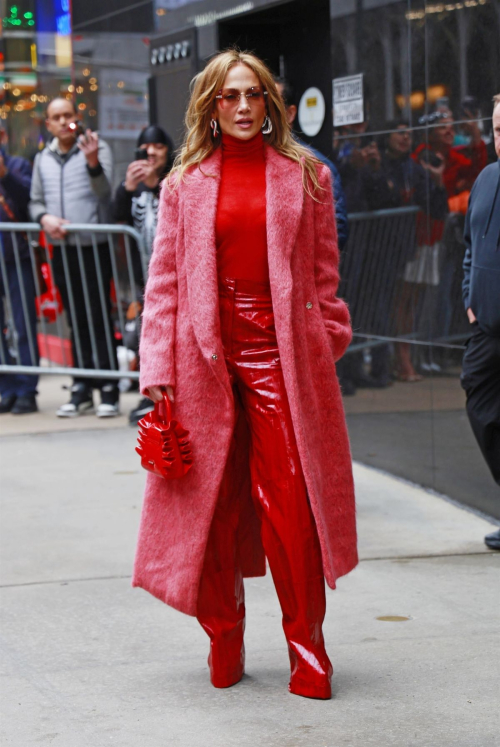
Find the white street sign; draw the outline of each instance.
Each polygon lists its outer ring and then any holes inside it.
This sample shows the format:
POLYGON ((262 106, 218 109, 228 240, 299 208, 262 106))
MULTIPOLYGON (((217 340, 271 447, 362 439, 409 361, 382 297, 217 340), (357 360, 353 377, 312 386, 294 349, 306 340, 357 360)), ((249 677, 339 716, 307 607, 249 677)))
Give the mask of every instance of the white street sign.
POLYGON ((346 77, 333 79, 333 97, 334 119, 334 127, 338 127, 363 122, 364 118, 363 93, 363 74, 360 74, 346 77))

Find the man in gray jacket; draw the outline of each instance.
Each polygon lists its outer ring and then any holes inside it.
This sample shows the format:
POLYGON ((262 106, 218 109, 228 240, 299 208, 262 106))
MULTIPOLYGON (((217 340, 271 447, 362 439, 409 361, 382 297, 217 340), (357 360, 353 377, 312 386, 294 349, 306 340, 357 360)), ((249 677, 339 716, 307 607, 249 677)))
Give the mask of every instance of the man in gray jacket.
MULTIPOLYGON (((46 127, 54 139, 35 157, 29 209, 32 219, 39 223, 54 245, 53 265, 56 284, 59 288, 70 327, 74 366, 86 369, 112 369, 116 355, 116 349, 110 312, 110 283, 112 276, 110 253, 106 242, 97 246, 98 262, 96 267, 91 235, 81 235, 82 256, 90 309, 95 337, 95 353, 93 350, 85 301, 84 289, 75 236, 70 234, 66 241, 65 223, 95 224, 109 222, 112 190, 112 155, 109 146, 88 129, 84 135, 77 136, 74 125, 77 121, 77 113, 72 101, 57 97, 47 107, 46 127), (102 304, 99 287, 99 269, 105 298, 102 304), (65 240, 66 250, 60 243, 65 240)), ((93 409, 93 388, 101 389, 101 402, 97 409, 97 417, 112 417, 118 414, 119 392, 116 381, 75 377, 71 391, 71 400, 57 411, 58 417, 74 417, 93 409)))

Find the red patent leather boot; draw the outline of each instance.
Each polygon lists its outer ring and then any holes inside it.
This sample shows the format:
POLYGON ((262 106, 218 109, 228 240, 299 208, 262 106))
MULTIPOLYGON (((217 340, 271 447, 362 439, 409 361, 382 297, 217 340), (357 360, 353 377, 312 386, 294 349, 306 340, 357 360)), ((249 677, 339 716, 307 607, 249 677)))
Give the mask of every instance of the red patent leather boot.
MULTIPOLYGON (((198 618, 199 622, 210 637, 210 650, 208 661, 211 682, 214 687, 221 688, 227 688, 239 682, 244 674, 245 652, 243 639, 245 626, 245 613, 243 601, 243 583, 241 578, 241 591, 233 591, 234 604, 229 609, 220 595, 213 597, 209 606, 219 606, 214 615, 208 614, 208 605, 204 605, 203 611, 199 605, 198 618)), ((223 581, 222 574, 218 580, 222 582, 218 591, 233 580, 227 578, 223 581)), ((203 606, 202 594, 200 600, 203 606)), ((227 599, 231 599, 230 594, 227 599)))
POLYGON ((289 692, 309 698, 326 699, 331 698, 331 680, 333 668, 326 652, 322 631, 322 624, 325 612, 324 582, 322 576, 309 585, 306 607, 297 598, 297 591, 292 582, 281 582, 276 585, 283 611, 283 626, 288 645, 291 668, 291 676, 289 684, 289 692))
POLYGON ((283 614, 283 627, 288 646, 291 669, 289 692, 309 698, 326 699, 331 698, 331 680, 333 668, 326 652, 322 630, 326 609, 325 584, 322 571, 320 550, 315 525, 307 523, 305 516, 299 535, 307 535, 310 530, 310 542, 299 547, 295 544, 296 554, 292 555, 292 546, 286 558, 287 537, 283 546, 278 547, 273 559, 270 563, 277 592, 283 614))
POLYGON ((210 653, 208 659, 211 681, 216 688, 230 687, 240 681, 244 673, 245 653, 243 640, 245 625, 245 610, 243 577, 237 561, 236 538, 240 507, 233 490, 234 480, 232 473, 232 458, 229 458, 211 527, 204 561, 197 606, 197 618, 210 639, 210 653))

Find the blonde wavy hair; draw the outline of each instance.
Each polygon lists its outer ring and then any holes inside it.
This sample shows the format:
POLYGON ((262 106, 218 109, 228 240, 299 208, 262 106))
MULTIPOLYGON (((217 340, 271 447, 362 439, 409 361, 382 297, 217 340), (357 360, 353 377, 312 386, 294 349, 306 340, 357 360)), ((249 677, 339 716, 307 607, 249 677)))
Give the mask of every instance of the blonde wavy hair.
POLYGON ((210 124, 216 101, 215 97, 222 87, 228 71, 237 64, 244 64, 255 73, 264 89, 268 92, 266 104, 267 113, 272 123, 272 132, 264 137, 265 141, 282 155, 300 164, 302 171, 302 178, 305 191, 315 199, 314 195, 316 191, 322 189, 319 183, 317 172, 318 161, 309 150, 296 142, 287 119, 283 100, 277 88, 271 72, 263 62, 252 53, 229 48, 213 57, 202 72, 195 76, 191 84, 191 95, 185 118, 186 133, 182 147, 175 161, 168 183, 175 185, 180 182, 189 168, 201 165, 221 144, 221 137, 214 138, 211 131, 210 124))

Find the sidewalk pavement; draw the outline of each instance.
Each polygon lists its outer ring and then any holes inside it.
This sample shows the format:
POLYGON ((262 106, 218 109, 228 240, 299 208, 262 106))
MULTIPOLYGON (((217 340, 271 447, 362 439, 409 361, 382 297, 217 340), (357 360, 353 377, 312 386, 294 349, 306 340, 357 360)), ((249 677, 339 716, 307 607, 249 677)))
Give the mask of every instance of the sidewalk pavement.
MULTIPOLYGON (((76 421, 57 421, 44 398, 41 413, 30 417, 0 416, 2 641, 1 743, 6 746, 103 747, 429 747, 485 747, 498 741, 500 554, 485 550, 483 535, 496 527, 483 519, 425 491, 361 465, 356 466, 361 563, 329 593, 325 637, 335 670, 332 701, 306 700, 287 693, 288 661, 276 597, 270 577, 247 580, 247 674, 240 684, 227 690, 215 690, 209 683, 207 667, 208 639, 195 620, 172 610, 129 584, 144 481, 134 449, 135 431, 117 420, 104 424, 91 415, 76 421)), ((136 397, 129 394, 131 410, 136 397)))

